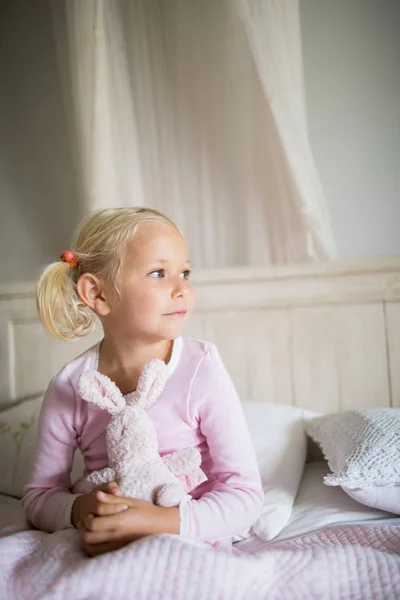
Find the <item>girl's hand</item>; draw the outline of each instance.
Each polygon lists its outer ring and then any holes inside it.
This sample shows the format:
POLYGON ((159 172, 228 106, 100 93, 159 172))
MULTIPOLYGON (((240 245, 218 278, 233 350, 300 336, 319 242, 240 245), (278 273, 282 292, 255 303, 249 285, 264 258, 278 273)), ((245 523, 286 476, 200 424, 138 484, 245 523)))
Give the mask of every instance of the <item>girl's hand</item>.
MULTIPOLYGON (((118 503, 128 505, 128 509, 108 516, 92 517, 88 515, 82 522, 78 523, 78 531, 84 543, 84 547, 91 557, 123 546, 144 536, 161 533, 179 534, 179 507, 166 508, 157 506, 149 502, 133 498, 113 497, 113 507, 118 503)), ((110 494, 104 501, 108 504, 110 500, 110 494)))
POLYGON ((98 516, 111 515, 123 511, 127 509, 127 504, 123 502, 116 502, 122 495, 117 482, 110 482, 102 485, 98 488, 89 493, 78 496, 74 502, 71 513, 71 522, 74 527, 77 527, 77 523, 85 521, 90 515, 98 516))

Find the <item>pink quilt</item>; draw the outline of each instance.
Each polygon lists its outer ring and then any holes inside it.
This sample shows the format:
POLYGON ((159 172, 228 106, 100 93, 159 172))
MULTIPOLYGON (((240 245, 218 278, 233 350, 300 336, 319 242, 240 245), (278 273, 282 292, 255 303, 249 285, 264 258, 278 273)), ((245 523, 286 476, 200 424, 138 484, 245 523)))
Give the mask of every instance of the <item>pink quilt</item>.
POLYGON ((285 542, 273 543, 256 553, 237 556, 183 540, 176 536, 164 535, 146 538, 115 552, 95 558, 85 558, 75 529, 50 534, 28 529, 21 519, 16 525, 0 528, 0 600, 130 600, 331 600, 400 600, 400 524, 379 524, 335 526, 285 542))

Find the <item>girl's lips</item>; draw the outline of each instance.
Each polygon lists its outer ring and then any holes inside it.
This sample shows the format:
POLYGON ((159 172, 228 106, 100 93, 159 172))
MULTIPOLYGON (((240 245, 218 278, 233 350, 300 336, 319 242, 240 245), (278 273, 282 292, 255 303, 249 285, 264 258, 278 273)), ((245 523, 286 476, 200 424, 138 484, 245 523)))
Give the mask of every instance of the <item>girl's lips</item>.
POLYGON ((185 315, 187 311, 185 310, 180 310, 182 311, 178 311, 170 313, 166 313, 165 316, 183 316, 185 315))

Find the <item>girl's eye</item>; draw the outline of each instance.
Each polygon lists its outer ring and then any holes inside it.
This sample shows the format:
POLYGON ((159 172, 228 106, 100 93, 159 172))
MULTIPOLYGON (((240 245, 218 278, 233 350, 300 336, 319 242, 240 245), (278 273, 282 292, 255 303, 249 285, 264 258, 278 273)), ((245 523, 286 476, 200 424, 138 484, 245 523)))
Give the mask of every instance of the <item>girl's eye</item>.
POLYGON ((148 274, 154 278, 160 278, 164 277, 164 269, 159 269, 148 274))
POLYGON ((181 273, 181 278, 185 279, 189 279, 190 277, 191 272, 190 270, 186 270, 181 273))

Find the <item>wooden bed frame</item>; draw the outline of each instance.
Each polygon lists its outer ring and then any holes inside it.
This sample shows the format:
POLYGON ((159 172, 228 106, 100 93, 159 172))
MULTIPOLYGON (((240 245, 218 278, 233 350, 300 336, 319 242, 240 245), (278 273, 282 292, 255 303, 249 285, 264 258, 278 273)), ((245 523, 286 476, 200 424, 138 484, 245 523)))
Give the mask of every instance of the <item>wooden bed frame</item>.
MULTIPOLYGON (((215 342, 242 398, 285 404, 293 404, 321 412, 331 412, 353 408, 380 406, 400 407, 400 258, 357 261, 337 261, 278 267, 243 267, 198 271, 192 278, 197 297, 197 307, 184 333, 215 342)), ((5 407, 43 392, 52 376, 69 360, 101 338, 101 330, 76 343, 55 342, 46 335, 36 313, 34 283, 0 284, 0 406, 5 407)))

